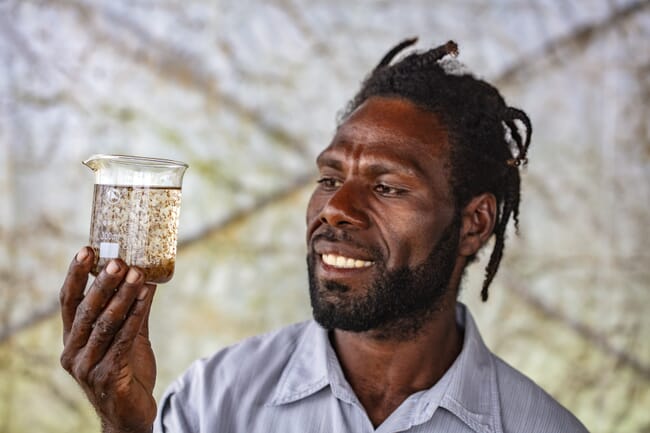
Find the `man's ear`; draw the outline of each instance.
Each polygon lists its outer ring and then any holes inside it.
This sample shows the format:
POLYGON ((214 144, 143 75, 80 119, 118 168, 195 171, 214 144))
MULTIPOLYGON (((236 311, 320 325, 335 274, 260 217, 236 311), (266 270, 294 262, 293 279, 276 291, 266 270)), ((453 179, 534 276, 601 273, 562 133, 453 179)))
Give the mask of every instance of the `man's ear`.
POLYGON ((496 199, 494 195, 490 193, 483 193, 472 198, 462 211, 461 216, 461 229, 459 247, 459 255, 467 257, 474 255, 488 240, 492 234, 496 221, 496 212, 497 208, 496 199))

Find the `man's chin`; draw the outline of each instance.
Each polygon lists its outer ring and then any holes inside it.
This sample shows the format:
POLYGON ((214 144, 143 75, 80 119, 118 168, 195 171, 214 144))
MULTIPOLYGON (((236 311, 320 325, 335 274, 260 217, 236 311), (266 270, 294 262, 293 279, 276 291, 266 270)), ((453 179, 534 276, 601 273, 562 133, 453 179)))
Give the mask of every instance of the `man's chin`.
POLYGON ((349 288, 343 285, 329 281, 328 284, 321 285, 310 288, 310 292, 313 318, 318 323, 324 328, 328 330, 338 329, 355 332, 362 332, 371 329, 373 323, 369 323, 368 319, 368 315, 355 310, 355 301, 349 288))
POLYGON ((372 330, 373 326, 368 322, 359 320, 359 318, 354 316, 346 316, 322 309, 318 311, 314 309, 313 314, 314 319, 320 326, 329 331, 336 330, 340 330, 358 333, 365 332, 372 330))
POLYGON ((432 316, 431 311, 412 316, 387 320, 369 320, 356 314, 341 314, 341 311, 336 312, 332 310, 323 309, 315 310, 314 308, 313 313, 314 320, 322 327, 328 331, 332 331, 337 330, 361 334, 365 334, 370 338, 377 340, 384 340, 407 341, 416 338, 426 323, 432 316))

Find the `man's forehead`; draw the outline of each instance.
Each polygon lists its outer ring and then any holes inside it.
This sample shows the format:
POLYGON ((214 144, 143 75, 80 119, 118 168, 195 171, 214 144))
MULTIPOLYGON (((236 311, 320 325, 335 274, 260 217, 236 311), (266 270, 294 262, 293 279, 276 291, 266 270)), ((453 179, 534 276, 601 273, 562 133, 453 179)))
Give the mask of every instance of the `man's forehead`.
POLYGON ((405 100, 396 98, 382 98, 374 97, 365 102, 340 125, 331 143, 319 156, 319 160, 326 156, 331 158, 338 154, 358 151, 367 154, 381 154, 385 156, 410 159, 415 158, 446 158, 448 154, 448 136, 447 129, 436 114, 426 111, 405 100))
POLYGON ((318 156, 317 161, 318 167, 333 169, 343 172, 358 170, 368 175, 376 176, 399 173, 432 181, 435 172, 444 171, 447 165, 448 159, 445 152, 433 152, 431 146, 417 141, 404 139, 398 147, 392 142, 377 141, 370 144, 366 142, 361 143, 354 141, 336 140, 318 156))
POLYGON ((434 151, 434 147, 416 140, 404 136, 394 137, 398 139, 386 139, 386 137, 365 135, 361 141, 357 136, 352 138, 337 136, 320 154, 317 158, 317 162, 323 163, 350 158, 358 159, 362 157, 366 159, 374 160, 379 159, 390 159, 395 161, 417 159, 427 159, 437 157, 440 152, 434 151))
POLYGON ((350 145, 356 143, 363 143, 375 145, 390 145, 397 149, 401 147, 407 147, 411 148, 424 146, 434 148, 444 147, 446 144, 447 130, 442 126, 433 125, 425 131, 424 128, 411 128, 403 124, 409 121, 409 119, 403 119, 403 123, 397 125, 392 123, 380 123, 372 121, 369 118, 362 121, 342 124, 337 131, 333 139, 332 144, 345 144, 350 145))

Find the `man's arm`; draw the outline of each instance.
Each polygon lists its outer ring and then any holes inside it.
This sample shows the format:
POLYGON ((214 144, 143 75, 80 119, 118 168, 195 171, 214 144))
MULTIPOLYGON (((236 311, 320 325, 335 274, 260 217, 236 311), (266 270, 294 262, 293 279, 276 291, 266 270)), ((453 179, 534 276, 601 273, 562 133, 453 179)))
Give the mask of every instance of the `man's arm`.
POLYGON ((156 374, 155 360, 148 336, 148 317, 156 286, 144 283, 144 273, 137 268, 128 266, 119 259, 111 261, 97 277, 84 295, 84 291, 94 259, 93 249, 84 246, 72 261, 60 293, 64 347, 61 357, 61 364, 79 383, 99 415, 104 433, 151 433, 156 411, 156 403, 152 395, 156 374))

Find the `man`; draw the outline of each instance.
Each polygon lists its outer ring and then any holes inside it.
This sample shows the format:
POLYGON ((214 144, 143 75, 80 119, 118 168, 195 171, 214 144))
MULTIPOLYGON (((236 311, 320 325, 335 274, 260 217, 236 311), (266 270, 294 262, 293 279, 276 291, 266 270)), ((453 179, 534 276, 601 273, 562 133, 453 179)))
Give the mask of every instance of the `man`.
POLYGON ((456 301, 464 269, 493 235, 495 240, 481 295, 485 299, 503 253, 505 228, 511 215, 517 220, 520 192, 519 165, 525 162, 532 129, 526 113, 507 106, 497 90, 467 73, 454 58, 457 49, 453 42, 390 64, 397 53, 416 41, 412 38, 393 48, 370 74, 344 114, 332 142, 317 159, 320 177, 307 209, 307 236, 310 295, 315 321, 303 322, 264 336, 253 337, 196 363, 168 389, 157 410, 152 394, 156 366, 147 335, 147 319, 155 287, 144 283, 142 273, 118 260, 111 262, 83 295, 93 257, 92 250, 84 247, 73 260, 61 293, 65 348, 61 358, 63 366, 77 379, 100 416, 105 432, 282 432, 586 432, 582 424, 541 389, 487 350, 468 310, 456 301))

